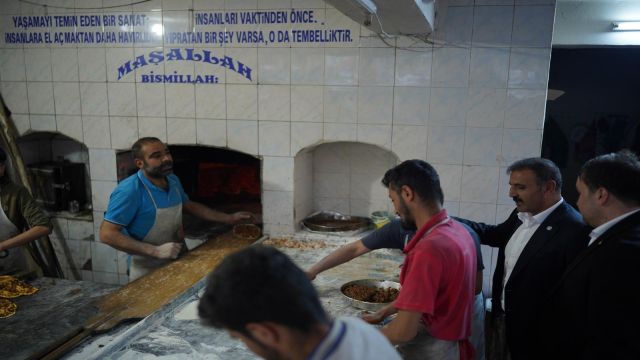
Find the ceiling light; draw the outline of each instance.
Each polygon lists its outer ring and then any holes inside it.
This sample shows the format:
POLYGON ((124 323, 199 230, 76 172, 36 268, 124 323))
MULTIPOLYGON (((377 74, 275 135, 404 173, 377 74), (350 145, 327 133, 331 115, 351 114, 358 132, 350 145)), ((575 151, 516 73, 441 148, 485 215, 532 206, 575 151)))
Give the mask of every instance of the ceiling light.
POLYGON ((151 26, 151 31, 157 35, 160 36, 162 36, 163 32, 163 25, 161 24, 156 23, 151 26))
POLYGON ((630 21, 626 22, 613 22, 612 25, 612 31, 640 31, 640 21, 630 21))
POLYGON ((377 10, 377 8, 374 2, 370 0, 356 0, 357 4, 358 3, 370 13, 373 14, 375 14, 377 10))

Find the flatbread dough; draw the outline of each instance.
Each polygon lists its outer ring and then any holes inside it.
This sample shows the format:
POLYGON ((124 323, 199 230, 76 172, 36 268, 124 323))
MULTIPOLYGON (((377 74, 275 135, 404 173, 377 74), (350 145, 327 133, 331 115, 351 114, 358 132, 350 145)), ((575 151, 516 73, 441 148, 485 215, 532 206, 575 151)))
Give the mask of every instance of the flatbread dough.
POLYGON ((15 314, 17 309, 17 305, 13 302, 7 299, 1 298, 0 299, 0 318, 6 318, 11 316, 15 314))
POLYGON ((4 275, 0 277, 0 298, 13 298, 26 295, 31 295, 38 291, 38 289, 24 282, 19 280, 12 276, 4 275))

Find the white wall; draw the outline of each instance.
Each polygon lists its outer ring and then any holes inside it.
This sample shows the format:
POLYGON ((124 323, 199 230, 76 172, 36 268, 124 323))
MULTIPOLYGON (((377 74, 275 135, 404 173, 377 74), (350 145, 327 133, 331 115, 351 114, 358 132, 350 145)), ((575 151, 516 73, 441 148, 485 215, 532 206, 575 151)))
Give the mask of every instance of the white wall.
POLYGON ((557 3, 556 16, 553 38, 553 45, 579 46, 584 45, 640 45, 640 31, 612 31, 612 22, 623 21, 640 21, 640 1, 609 1, 561 1, 557 3))
MULTIPOLYGON (((303 198, 294 196, 294 157, 303 148, 329 142, 344 141, 371 144, 392 152, 400 160, 419 158, 431 162, 441 175, 447 201, 446 206, 450 213, 485 222, 500 221, 513 206, 507 195, 505 168, 512 160, 540 154, 555 4, 555 0, 451 0, 441 27, 427 43, 404 37, 382 40, 320 0, 185 0, 156 0, 138 5, 106 10, 63 10, 50 7, 46 14, 143 14, 151 20, 141 29, 162 21, 166 31, 189 30, 194 26, 187 10, 232 12, 265 9, 313 9, 318 23, 286 26, 293 28, 338 28, 351 30, 352 42, 331 43, 192 45, 168 44, 160 36, 147 43, 37 44, 6 44, 4 36, 0 40, 0 88, 21 134, 37 131, 57 131, 84 143, 89 149, 95 232, 100 224, 110 193, 116 185, 115 149, 127 149, 138 136, 156 136, 173 144, 197 144, 226 147, 263 158, 263 212, 266 232, 274 234, 292 232, 295 226, 295 203, 303 198), (240 60, 253 69, 251 81, 230 70, 207 64, 179 61, 142 69, 117 80, 117 69, 123 62, 154 50, 166 51, 172 48, 208 49, 240 60), (153 84, 141 82, 141 74, 151 69, 158 73, 215 73, 220 79, 219 84, 153 84)), ((94 266, 100 269, 104 281, 126 281, 122 276, 126 267, 122 254, 96 241, 91 248, 94 266)), ((0 3, 0 32, 10 31, 15 15, 46 15, 43 8, 12 0, 0 3)), ((119 0, 46 0, 50 4, 66 6, 111 6, 119 0)), ((254 30, 270 30, 280 25, 255 25, 254 30)), ((64 29, 54 26, 46 30, 52 35, 64 29)), ((220 29, 215 26, 200 26, 199 30, 220 29)), ((125 27, 125 33, 139 30, 125 27)))

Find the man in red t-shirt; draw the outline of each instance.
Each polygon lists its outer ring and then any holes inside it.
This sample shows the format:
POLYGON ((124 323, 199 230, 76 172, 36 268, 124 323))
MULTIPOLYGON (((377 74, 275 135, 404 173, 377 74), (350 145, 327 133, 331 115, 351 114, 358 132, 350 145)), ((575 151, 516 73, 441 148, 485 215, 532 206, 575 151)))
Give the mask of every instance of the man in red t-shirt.
POLYGON ((476 274, 476 250, 472 238, 462 225, 450 219, 443 207, 444 198, 437 173, 432 166, 422 160, 408 160, 386 172, 382 182, 387 187, 396 211, 403 222, 416 226, 419 230, 404 249, 406 256, 400 275, 402 287, 398 298, 389 306, 373 314, 364 316, 365 320, 375 323, 396 312, 397 317, 381 329, 392 344, 400 344, 404 359, 456 359, 465 360, 473 358, 473 349, 468 340, 471 330, 476 274))

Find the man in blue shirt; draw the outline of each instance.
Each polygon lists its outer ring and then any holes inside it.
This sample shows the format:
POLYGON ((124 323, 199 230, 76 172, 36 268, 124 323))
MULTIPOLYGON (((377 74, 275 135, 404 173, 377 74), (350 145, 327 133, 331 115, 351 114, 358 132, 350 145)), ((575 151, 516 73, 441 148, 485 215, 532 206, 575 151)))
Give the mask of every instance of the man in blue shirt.
POLYGON ((252 214, 245 211, 232 214, 221 213, 189 199, 183 189, 179 179, 172 174, 173 164, 172 157, 166 145, 157 138, 145 137, 135 142, 132 147, 132 153, 136 166, 141 170, 120 182, 111 195, 107 211, 100 229, 100 240, 108 245, 133 255, 129 270, 130 281, 134 280, 154 269, 162 266, 186 251, 182 221, 183 210, 193 215, 209 221, 232 223, 251 218, 252 214))

